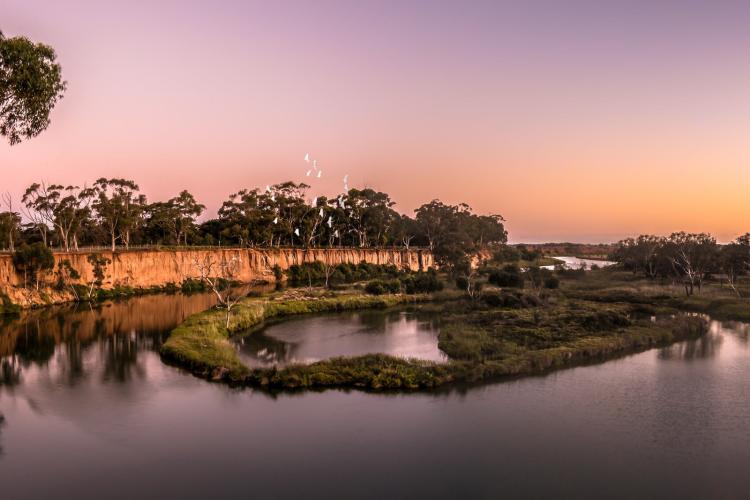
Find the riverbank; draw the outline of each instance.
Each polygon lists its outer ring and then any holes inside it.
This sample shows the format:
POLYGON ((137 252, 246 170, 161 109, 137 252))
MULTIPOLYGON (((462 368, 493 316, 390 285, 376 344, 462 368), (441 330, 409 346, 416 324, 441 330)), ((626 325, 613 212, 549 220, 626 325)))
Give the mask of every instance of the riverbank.
POLYGON ((139 249, 110 251, 54 252, 54 267, 40 276, 41 286, 37 289, 24 283, 24 275, 15 268, 11 254, 0 254, 0 295, 4 305, 0 311, 39 307, 76 301, 81 294, 73 289, 89 290, 93 284, 97 292, 110 298, 131 296, 178 289, 200 279, 200 266, 208 262, 231 262, 236 264, 231 279, 242 283, 275 282, 281 272, 281 281, 286 279, 284 272, 296 265, 321 261, 329 266, 364 263, 381 266, 388 265, 404 271, 424 271, 436 266, 432 254, 426 249, 376 248, 185 248, 139 249))
POLYGON ((542 307, 505 307, 492 307, 460 298, 459 292, 417 296, 399 295, 370 296, 349 292, 333 296, 305 296, 244 299, 232 314, 229 329, 225 325, 225 311, 213 310, 191 316, 173 331, 161 349, 162 358, 167 362, 185 368, 197 376, 234 385, 280 389, 351 387, 372 390, 404 390, 427 389, 451 383, 473 383, 506 376, 528 375, 587 362, 598 361, 698 337, 706 332, 706 323, 701 317, 669 316, 653 322, 649 319, 633 319, 638 307, 626 304, 603 305, 595 302, 560 297, 542 307), (384 308, 408 304, 439 310, 444 318, 439 337, 439 348, 449 356, 449 362, 439 363, 377 354, 334 358, 303 365, 292 365, 282 368, 249 368, 241 363, 229 336, 258 326, 266 319, 303 314, 379 307, 384 308))
POLYGON ((648 279, 614 267, 585 274, 574 280, 566 280, 562 282, 561 291, 567 296, 602 303, 614 303, 623 302, 633 304, 645 313, 655 314, 676 310, 704 313, 721 320, 750 321, 750 283, 743 281, 737 285, 737 292, 719 280, 707 280, 701 290, 695 289, 694 295, 686 296, 683 285, 666 279, 648 279))
POLYGON ((438 292, 431 294, 396 294, 373 296, 355 292, 326 292, 319 290, 315 293, 306 293, 297 288, 286 292, 273 294, 265 297, 246 297, 232 309, 227 327, 226 310, 214 309, 192 315, 170 333, 160 352, 164 360, 188 370, 197 376, 239 384, 249 383, 262 377, 259 370, 251 370, 241 363, 229 338, 232 334, 259 326, 264 320, 314 313, 333 312, 374 308, 385 308, 434 300, 453 300, 458 294, 450 292, 438 292))

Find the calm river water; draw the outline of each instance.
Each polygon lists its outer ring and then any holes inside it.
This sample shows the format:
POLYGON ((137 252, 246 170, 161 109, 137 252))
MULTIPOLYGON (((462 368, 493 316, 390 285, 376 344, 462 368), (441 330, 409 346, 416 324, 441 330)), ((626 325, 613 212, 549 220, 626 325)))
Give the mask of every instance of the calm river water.
MULTIPOLYGON (((34 312, 17 319, 5 319, 0 334, 0 413, 0 498, 5 499, 381 498, 744 498, 750 491, 745 473, 750 456, 750 356, 747 324, 713 323, 708 337, 596 365, 565 370, 545 376, 435 393, 389 395, 339 391, 272 395, 207 383, 161 363, 156 351, 169 329, 187 314, 210 306, 210 296, 147 296, 95 310, 62 308, 34 312)), ((382 314, 381 320, 357 314, 294 320, 295 332, 335 327, 347 342, 360 335, 389 337, 370 342, 398 351, 397 336, 408 340, 403 345, 431 356, 440 351, 423 349, 428 335, 433 339, 437 324, 415 316, 382 314)), ((288 333, 280 323, 267 330, 265 335, 287 345, 302 341, 299 333, 288 333)), ((309 344, 303 358, 329 353, 330 341, 323 335, 319 351, 309 344)))

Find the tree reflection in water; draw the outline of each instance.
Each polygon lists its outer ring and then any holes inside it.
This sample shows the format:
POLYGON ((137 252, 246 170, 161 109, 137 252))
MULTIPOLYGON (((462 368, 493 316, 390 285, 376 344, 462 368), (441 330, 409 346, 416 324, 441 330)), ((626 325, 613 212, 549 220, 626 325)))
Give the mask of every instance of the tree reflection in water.
POLYGON ((724 332, 734 332, 725 328, 726 324, 722 324, 717 321, 710 321, 709 332, 697 339, 685 341, 660 349, 658 357, 661 359, 672 359, 689 360, 710 358, 716 356, 724 340, 724 332))
POLYGON ((144 368, 138 364, 138 352, 145 349, 150 350, 158 349, 163 339, 171 329, 189 315, 210 308, 216 300, 208 294, 183 295, 176 294, 137 297, 129 300, 102 304, 92 307, 86 304, 57 306, 44 309, 24 311, 18 315, 3 317, 0 321, 0 387, 8 390, 22 383, 23 373, 33 367, 43 371, 46 377, 61 385, 74 386, 99 370, 103 381, 125 382, 134 377, 144 377, 144 368), (98 344, 98 349, 91 348, 98 344))
POLYGON ((6 422, 5 423, 5 419, 4 414, 0 413, 0 457, 2 457, 4 453, 3 451, 2 442, 2 430, 6 422))

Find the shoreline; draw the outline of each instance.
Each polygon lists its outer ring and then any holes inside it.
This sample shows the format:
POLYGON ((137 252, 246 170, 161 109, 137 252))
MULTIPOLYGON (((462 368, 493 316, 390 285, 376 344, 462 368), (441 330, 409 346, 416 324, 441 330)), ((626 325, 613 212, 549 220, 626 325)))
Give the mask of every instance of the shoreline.
MULTIPOLYGON (((297 390, 322 390, 332 388, 351 388, 376 391, 404 391, 427 390, 458 384, 473 384, 507 378, 543 374, 554 370, 607 360, 699 337, 706 333, 706 324, 702 319, 681 317, 651 325, 633 325, 620 330, 616 335, 586 336, 553 348, 530 350, 500 359, 467 360, 453 357, 447 351, 448 361, 440 363, 379 354, 368 354, 351 357, 336 357, 309 364, 291 365, 281 368, 250 368, 241 363, 229 338, 232 334, 254 327, 258 329, 267 318, 282 321, 286 318, 305 314, 388 307, 431 302, 435 303, 459 299, 444 294, 419 296, 387 295, 378 296, 354 295, 304 300, 245 299, 232 316, 229 329, 225 328, 225 311, 212 309, 189 317, 172 331, 162 347, 160 354, 165 363, 184 369, 198 377, 232 386, 258 388, 274 391, 297 390)), ((441 337, 439 345, 446 341, 441 337)))

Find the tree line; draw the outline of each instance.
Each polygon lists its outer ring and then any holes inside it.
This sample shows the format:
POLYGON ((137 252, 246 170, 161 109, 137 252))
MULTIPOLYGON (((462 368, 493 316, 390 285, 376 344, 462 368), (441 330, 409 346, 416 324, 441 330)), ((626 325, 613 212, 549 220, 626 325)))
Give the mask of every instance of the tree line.
POLYGON ((700 290, 707 278, 715 274, 721 274, 735 293, 739 295, 736 284, 739 277, 745 275, 750 267, 750 233, 744 234, 728 244, 720 245, 712 235, 705 233, 697 233, 675 232, 667 237, 648 235, 641 235, 636 238, 629 238, 619 241, 609 258, 635 273, 639 273, 651 279, 662 278, 670 278, 684 283, 686 295, 692 295, 696 287, 700 290))
POLYGON ((149 202, 133 179, 101 178, 89 186, 35 183, 28 187, 21 198, 21 205, 16 207, 8 193, 3 197, 4 209, 0 214, 0 247, 12 251, 21 243, 37 243, 71 252, 85 246, 109 246, 113 251, 119 248, 127 249, 132 245, 275 247, 347 247, 364 248, 425 246, 433 250, 438 258, 447 263, 460 261, 467 253, 479 248, 507 242, 507 235, 501 215, 476 215, 467 204, 451 205, 434 200, 419 207, 413 217, 397 212, 389 195, 372 189, 351 189, 334 197, 319 196, 311 198, 307 193, 309 186, 303 183, 285 182, 264 188, 244 189, 230 195, 219 209, 216 217, 199 223, 198 218, 205 213, 205 206, 186 190, 165 201, 149 202))

